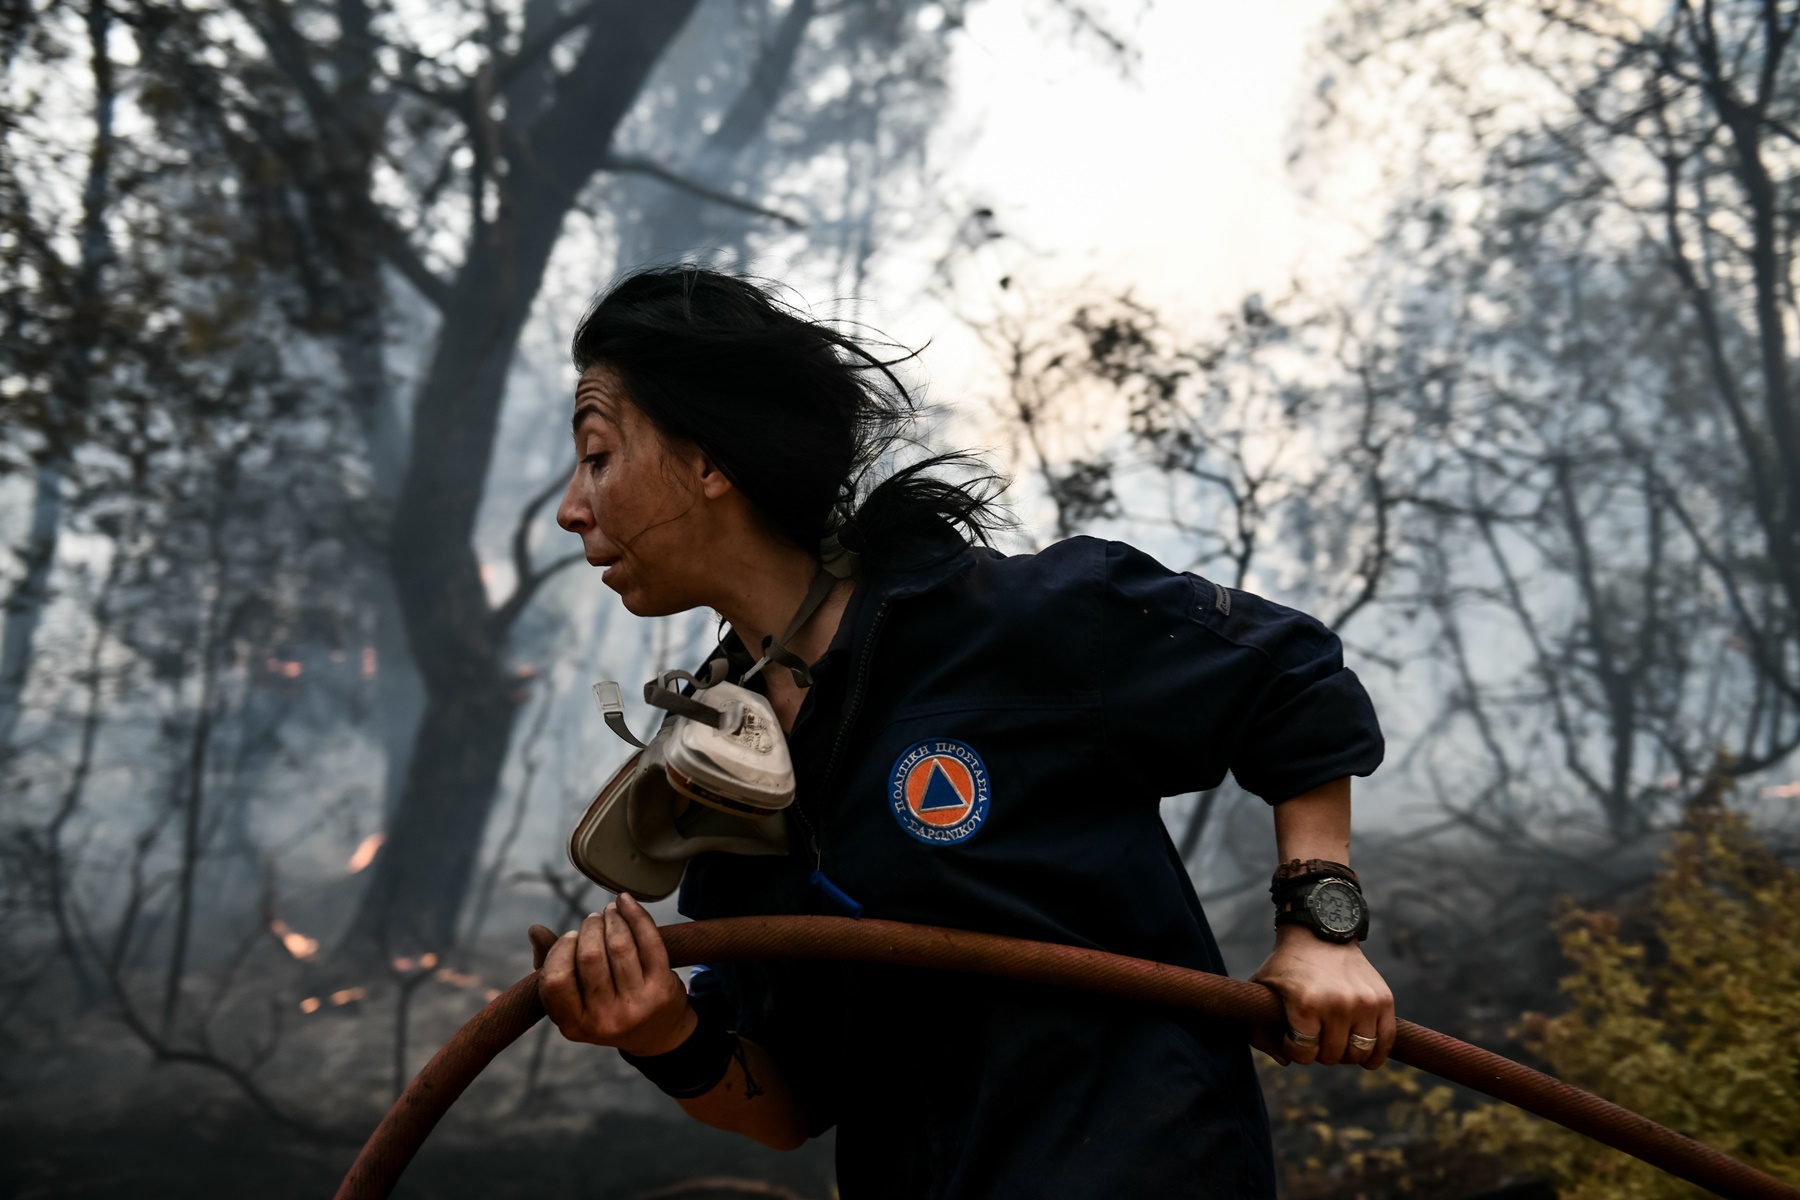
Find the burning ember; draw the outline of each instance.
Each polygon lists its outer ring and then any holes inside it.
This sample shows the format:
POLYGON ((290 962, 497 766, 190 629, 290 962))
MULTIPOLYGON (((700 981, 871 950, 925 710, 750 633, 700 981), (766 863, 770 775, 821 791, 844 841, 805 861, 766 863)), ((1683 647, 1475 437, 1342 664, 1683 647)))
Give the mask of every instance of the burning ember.
MULTIPOLYGON (((366 998, 366 988, 359 986, 333 991, 328 997, 330 1004, 340 1007, 366 998)), ((299 1006, 302 1013, 309 1015, 320 1011, 324 1003, 319 996, 308 996, 300 1001, 299 1006)))
POLYGON ((378 658, 376 649, 372 646, 364 646, 361 653, 361 674, 366 679, 375 677, 378 669, 378 658))
POLYGON ((316 954, 320 947, 320 941, 291 930, 281 919, 273 919, 270 924, 270 930, 295 959, 306 959, 316 954))
POLYGON ((348 872, 352 874, 359 873, 370 865, 385 842, 385 833, 378 832, 365 837, 360 843, 348 861, 348 872))
POLYGON ((1763 795, 1767 798, 1791 798, 1800 797, 1800 781, 1796 781, 1785 784, 1768 786, 1763 789, 1763 795))
POLYGON ((300 661, 286 660, 272 657, 266 660, 266 668, 270 673, 280 675, 285 678, 292 679, 299 677, 303 672, 304 666, 300 661))
POLYGON ((460 973, 449 967, 444 967, 437 971, 435 977, 438 981, 455 988, 464 989, 476 987, 481 983, 479 975, 460 973))

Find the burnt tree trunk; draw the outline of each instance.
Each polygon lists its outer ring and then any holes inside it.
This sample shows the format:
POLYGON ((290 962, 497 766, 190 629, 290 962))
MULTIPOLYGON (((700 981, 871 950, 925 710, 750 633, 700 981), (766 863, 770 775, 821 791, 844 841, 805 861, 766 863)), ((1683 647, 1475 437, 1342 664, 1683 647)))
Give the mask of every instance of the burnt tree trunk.
POLYGON ((0 609, 0 761, 10 752, 32 663, 36 633, 50 599, 50 581, 60 539, 65 478, 72 463, 77 425, 86 417, 102 333, 105 273, 114 253, 106 221, 115 197, 112 164, 117 83, 106 43, 113 25, 108 0, 92 0, 85 14, 93 73, 93 132, 83 191, 77 236, 78 258, 69 274, 65 298, 69 316, 51 372, 51 385, 45 397, 45 444, 36 464, 32 513, 26 544, 20 556, 24 570, 0 609))
POLYGON ((472 539, 515 345, 566 217, 589 179, 604 166, 615 133, 657 61, 691 15, 696 0, 667 0, 650 6, 627 0, 602 0, 589 15, 587 43, 576 66, 559 80, 545 111, 526 129, 493 126, 483 107, 471 121, 489 126, 477 143, 498 147, 499 164, 478 183, 477 219, 463 264, 444 295, 435 351, 415 402, 408 458, 394 513, 389 559, 412 655, 425 684, 425 707, 400 795, 350 935, 351 945, 396 953, 448 948, 473 870, 519 706, 504 654, 512 610, 498 615, 487 602, 472 539))

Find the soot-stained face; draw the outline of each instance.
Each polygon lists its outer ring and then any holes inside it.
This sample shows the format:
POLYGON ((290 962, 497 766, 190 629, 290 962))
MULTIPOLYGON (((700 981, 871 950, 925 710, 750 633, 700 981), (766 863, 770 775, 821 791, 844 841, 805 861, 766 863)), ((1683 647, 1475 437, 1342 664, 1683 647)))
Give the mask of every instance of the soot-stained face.
POLYGON ((602 581, 619 594, 626 609, 639 616, 667 615, 706 604, 703 571, 697 569, 710 552, 706 501, 721 487, 730 488, 696 448, 672 444, 629 397, 616 371, 598 364, 584 372, 577 386, 572 424, 578 462, 557 513, 560 526, 580 536, 587 562, 603 569, 602 581))

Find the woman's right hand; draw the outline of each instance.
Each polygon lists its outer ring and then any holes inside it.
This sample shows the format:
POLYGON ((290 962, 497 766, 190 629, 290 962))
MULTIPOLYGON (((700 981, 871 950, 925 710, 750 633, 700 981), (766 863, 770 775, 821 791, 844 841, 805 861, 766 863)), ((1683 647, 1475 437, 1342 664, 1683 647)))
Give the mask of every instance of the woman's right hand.
POLYGON ((588 914, 578 929, 557 937, 544 926, 532 926, 530 935, 539 972, 539 995, 548 1016, 568 1040, 615 1047, 641 1057, 663 1054, 680 1046, 697 1027, 697 1019, 679 977, 670 968, 666 949, 652 917, 633 897, 623 893, 601 913, 588 914))

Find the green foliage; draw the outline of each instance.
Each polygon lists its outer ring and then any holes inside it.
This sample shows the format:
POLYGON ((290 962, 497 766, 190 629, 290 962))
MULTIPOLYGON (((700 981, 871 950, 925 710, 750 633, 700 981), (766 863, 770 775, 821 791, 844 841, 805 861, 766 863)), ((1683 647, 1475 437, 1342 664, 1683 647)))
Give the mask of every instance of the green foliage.
MULTIPOLYGON (((1562 948, 1575 969, 1560 984, 1572 1007, 1562 1015, 1526 1017, 1526 1045, 1559 1076, 1788 1181, 1800 1183, 1800 940, 1794 937, 1795 912, 1800 912, 1800 873, 1775 858, 1739 815, 1716 809, 1699 809, 1688 832, 1678 833, 1650 897, 1652 935, 1641 942, 1624 935, 1617 915, 1570 908, 1561 919, 1562 948)), ((1704 1194, 1640 1162, 1505 1106, 1487 1105, 1459 1117, 1442 1132, 1467 1146, 1537 1166, 1572 1200, 1655 1200, 1704 1194)))
MULTIPOLYGON (((1710 806, 1691 810, 1687 830, 1674 835, 1665 864, 1639 911, 1622 914, 1569 907, 1558 917, 1561 947, 1573 970, 1559 984, 1570 1005, 1561 1015, 1527 1014, 1516 1032, 1549 1072, 1789 1182, 1800 1183, 1800 938, 1795 937, 1795 914, 1800 912, 1800 872, 1780 861, 1739 814, 1710 806)), ((1396 1064, 1363 1079, 1364 1087, 1395 1097, 1379 1133, 1337 1121, 1306 1074, 1270 1071, 1265 1090, 1286 1124, 1281 1148, 1290 1198, 1477 1195, 1505 1179, 1531 1175, 1552 1180, 1564 1200, 1662 1200, 1706 1195, 1702 1190, 1572 1132, 1501 1103, 1459 1108, 1453 1088, 1396 1064)))

